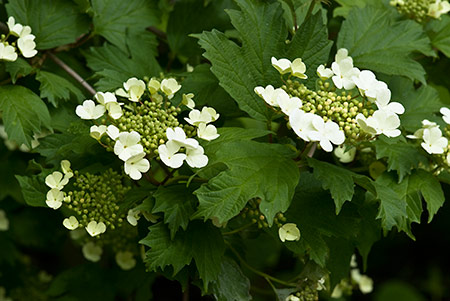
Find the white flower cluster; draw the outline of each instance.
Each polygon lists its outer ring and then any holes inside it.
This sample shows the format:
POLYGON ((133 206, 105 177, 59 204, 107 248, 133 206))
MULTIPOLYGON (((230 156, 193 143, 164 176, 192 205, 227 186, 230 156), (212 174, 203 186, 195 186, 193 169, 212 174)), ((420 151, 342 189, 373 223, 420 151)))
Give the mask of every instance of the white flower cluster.
POLYGON ((350 90, 357 87, 361 95, 378 107, 372 116, 366 118, 363 114, 357 114, 356 119, 362 130, 371 135, 378 135, 383 134, 388 137, 397 137, 402 133, 398 129, 400 122, 399 115, 404 113, 404 108, 399 102, 390 102, 391 98, 391 92, 386 83, 377 80, 375 75, 372 71, 366 70, 361 71, 357 68, 353 66, 353 59, 348 54, 348 50, 342 47, 337 53, 330 69, 321 64, 318 68, 317 72, 320 78, 324 80, 331 78, 335 86, 340 89, 350 90))
MULTIPOLYGON (((88 261, 96 262, 100 261, 101 257, 103 253, 103 248, 99 245, 91 241, 89 241, 83 245, 82 250, 83 255, 88 261)), ((116 253, 115 258, 116 262, 121 269, 125 270, 129 270, 135 267, 136 261, 132 252, 128 251, 120 251, 116 253)))
POLYGON ((0 60, 11 61, 15 61, 18 57, 15 46, 16 44, 19 49, 21 54, 26 58, 31 58, 37 54, 37 50, 35 50, 36 44, 34 41, 35 37, 31 32, 31 26, 24 26, 18 23, 15 23, 15 17, 10 16, 7 22, 8 27, 9 31, 8 35, 2 37, 0 44, 0 60), (16 42, 11 43, 11 46, 7 40, 10 36, 14 36, 18 38, 16 42))
MULTIPOLYGON (((290 124, 295 133, 302 139, 306 141, 310 141, 319 142, 320 146, 327 152, 331 152, 333 148, 332 144, 339 145, 345 141, 345 135, 343 131, 339 129, 339 125, 331 120, 324 121, 322 117, 313 113, 308 113, 302 110, 302 100, 297 97, 292 97, 284 90, 280 88, 274 89, 273 85, 269 85, 264 88, 260 86, 255 87, 254 91, 259 96, 270 106, 280 108, 282 112, 288 116, 290 124)), ((306 68, 301 60, 297 59, 292 63, 286 59, 277 60, 272 57, 272 65, 282 74, 288 70, 294 75, 294 70, 297 77, 304 78, 307 76, 302 77, 298 76, 300 71, 306 72, 306 68), (298 60, 304 68, 299 71, 292 68, 300 63, 294 64, 298 60)))
MULTIPOLYGON (((443 154, 447 152, 446 160, 448 165, 450 162, 449 141, 444 136, 438 124, 437 124, 426 119, 422 121, 422 128, 415 131, 413 135, 407 135, 407 138, 414 139, 418 139, 423 141, 421 144, 422 148, 430 154, 443 154)), ((450 124, 450 109, 445 107, 444 107, 439 110, 443 116, 443 120, 448 124, 450 124)))
MULTIPOLYGON (((367 294, 373 292, 373 280, 369 276, 361 274, 357 264, 355 255, 353 255, 351 259, 351 264, 350 262, 351 269, 350 276, 352 284, 357 285, 359 289, 363 294, 367 294)), ((344 291, 347 291, 346 287, 351 289, 353 287, 347 283, 345 279, 335 286, 331 295, 331 298, 342 298, 344 291)))
POLYGON ((430 4, 428 9, 428 13, 427 15, 434 18, 439 19, 441 15, 446 14, 449 12, 450 12, 450 4, 448 1, 436 0, 434 3, 430 4))

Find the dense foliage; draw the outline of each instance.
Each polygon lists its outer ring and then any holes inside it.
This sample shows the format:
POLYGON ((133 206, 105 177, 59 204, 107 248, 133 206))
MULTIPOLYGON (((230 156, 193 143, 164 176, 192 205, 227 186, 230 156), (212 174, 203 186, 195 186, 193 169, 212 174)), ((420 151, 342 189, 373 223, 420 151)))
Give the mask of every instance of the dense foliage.
MULTIPOLYGON (((383 265, 382 259, 368 260, 372 247, 386 236, 416 240, 416 225, 430 223, 444 204, 450 178, 450 101, 448 69, 450 62, 450 3, 441 0, 353 1, 286 0, 272 1, 244 0, 128 0, 4 0, 0 12, 0 158, 0 300, 187 300, 260 300, 301 301, 365 298, 374 290, 378 300, 396 300, 395 293, 409 300, 422 300, 418 292, 399 282, 377 291, 377 278, 371 279, 371 261, 383 265)), ((450 294, 437 286, 425 291, 435 299, 450 294)))

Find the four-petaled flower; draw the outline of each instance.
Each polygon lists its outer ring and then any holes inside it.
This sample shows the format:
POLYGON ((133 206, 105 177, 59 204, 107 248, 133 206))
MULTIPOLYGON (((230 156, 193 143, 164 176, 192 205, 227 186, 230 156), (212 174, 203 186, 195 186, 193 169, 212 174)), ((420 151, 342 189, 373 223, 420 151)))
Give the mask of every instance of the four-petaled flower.
POLYGON ((102 222, 90 221, 88 224, 85 228, 89 235, 93 237, 101 234, 105 232, 106 230, 106 225, 102 222))
POLYGON ((279 228, 279 232, 278 232, 280 240, 283 242, 288 241, 298 241, 300 238, 300 231, 295 223, 287 223, 285 224, 279 228))

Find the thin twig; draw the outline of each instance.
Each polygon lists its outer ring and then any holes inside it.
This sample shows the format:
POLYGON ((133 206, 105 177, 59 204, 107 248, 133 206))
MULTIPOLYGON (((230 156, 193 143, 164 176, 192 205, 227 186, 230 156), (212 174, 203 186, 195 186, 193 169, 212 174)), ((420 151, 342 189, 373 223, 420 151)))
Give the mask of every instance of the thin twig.
POLYGON ((317 144, 318 143, 314 142, 307 154, 307 158, 308 157, 312 158, 317 148, 317 144))
POLYGON ((90 94, 95 95, 96 93, 95 89, 88 83, 75 71, 66 64, 60 59, 52 53, 49 52, 48 55, 52 60, 64 70, 72 77, 84 87, 90 94))
POLYGON ((158 37, 164 40, 168 40, 167 39, 166 33, 157 28, 153 26, 150 26, 145 29, 153 33, 158 37))

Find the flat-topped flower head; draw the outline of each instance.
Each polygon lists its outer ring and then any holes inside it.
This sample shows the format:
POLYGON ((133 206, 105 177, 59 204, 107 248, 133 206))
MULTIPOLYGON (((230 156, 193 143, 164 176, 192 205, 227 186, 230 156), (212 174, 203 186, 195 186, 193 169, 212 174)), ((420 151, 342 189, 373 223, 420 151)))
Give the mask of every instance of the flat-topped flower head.
POLYGON ((429 5, 428 16, 438 19, 439 19, 442 14, 447 14, 450 10, 450 4, 448 1, 436 0, 435 2, 429 5))
POLYGON ((117 263, 121 269, 125 270, 129 270, 135 267, 136 263, 136 260, 135 260, 132 252, 126 251, 120 251, 122 252, 118 252, 115 257, 117 263))
POLYGON ((18 56, 16 52, 14 47, 10 45, 6 45, 2 43, 0 43, 0 60, 10 61, 14 61, 16 60, 18 56))
POLYGON ((74 230, 78 228, 79 227, 79 223, 76 217, 74 216, 70 216, 69 218, 65 218, 63 221, 63 226, 70 230, 74 230))
POLYGON ((423 141, 420 145, 430 154, 443 154, 448 144, 448 142, 447 138, 443 137, 442 134, 441 130, 437 127, 433 127, 425 129, 424 128, 423 135, 423 141))
POLYGON ((124 166, 124 170, 126 174, 130 176, 133 180, 137 180, 141 179, 142 175, 142 173, 146 173, 150 168, 150 163, 145 157, 146 154, 143 152, 134 155, 130 157, 125 161, 124 166))
POLYGON ((48 187, 53 189, 54 188, 60 190, 62 190, 67 183, 68 185, 69 179, 74 175, 72 174, 67 174, 63 176, 62 172, 56 171, 52 172, 54 173, 48 175, 45 179, 45 183, 48 187))
POLYGON ((317 74, 321 80, 326 80, 330 78, 334 75, 333 71, 329 68, 325 68, 325 66, 323 65, 319 65, 319 67, 317 69, 317 74))
POLYGON ((308 78, 306 74, 305 75, 306 70, 306 66, 302 60, 301 58, 297 58, 292 62, 290 66, 292 75, 301 79, 306 79, 308 78))
POLYGON ((88 224, 85 228, 89 235, 93 237, 101 234, 105 232, 106 230, 106 225, 102 222, 90 221, 88 224))
POLYGON ((36 43, 34 42, 35 36, 30 34, 23 37, 20 37, 17 42, 18 47, 22 54, 25 58, 30 58, 35 56, 38 52, 35 48, 36 47, 36 43))
POLYGON ((46 196, 46 202, 47 206, 55 210, 59 209, 61 207, 64 197, 64 193, 58 189, 54 188, 51 188, 53 189, 49 190, 46 196))
POLYGON ((126 161, 132 156, 144 152, 143 145, 139 144, 140 138, 140 134, 135 131, 130 132, 121 132, 118 137, 114 146, 114 152, 121 160, 126 161))
POLYGON ((282 242, 289 241, 298 241, 300 238, 300 231, 295 223, 287 223, 285 224, 279 228, 279 237, 282 242))
POLYGON ((166 144, 163 144, 158 147, 158 151, 161 161, 166 165, 172 168, 177 168, 181 167, 183 163, 186 158, 186 154, 177 152, 180 150, 180 144, 174 141, 169 140, 166 144))
POLYGON ((161 90, 167 95, 169 99, 171 99, 177 91, 181 89, 181 85, 179 85, 177 81, 173 78, 168 78, 170 79, 163 79, 161 83, 161 90))
POLYGON ((0 209, 0 231, 7 231, 9 228, 9 221, 4 210, 0 209))
POLYGON ((98 126, 96 125, 92 125, 90 129, 90 136, 95 139, 98 140, 100 140, 103 135, 106 134, 107 128, 107 126, 103 125, 98 126))
POLYGON ((283 58, 282 58, 278 60, 274 57, 272 57, 271 60, 272 66, 281 74, 291 73, 291 64, 290 60, 283 58))
POLYGON ((208 157, 204 154, 204 150, 202 146, 198 146, 198 147, 194 149, 192 148, 187 148, 186 151, 186 161, 188 165, 194 168, 201 168, 207 165, 208 161, 208 157))
POLYGON ((95 242, 89 242, 84 245, 83 244, 82 250, 83 256, 88 260, 94 262, 98 262, 101 258, 101 256, 103 252, 102 248, 94 243, 95 242))
POLYGON ((90 100, 85 100, 82 105, 78 105, 76 108, 76 113, 81 119, 90 120, 94 120, 99 118, 105 114, 106 110, 105 106, 98 104, 97 106, 94 101, 90 100))
POLYGON ((211 141, 219 137, 220 136, 217 132, 217 128, 213 125, 208 125, 204 123, 200 123, 198 126, 197 131, 197 136, 202 139, 209 141, 211 141))

